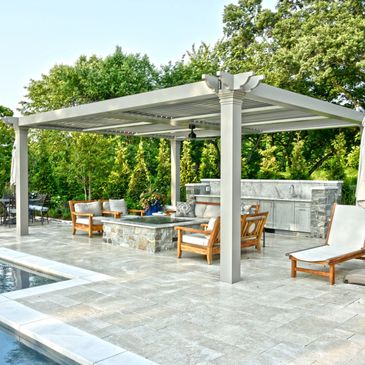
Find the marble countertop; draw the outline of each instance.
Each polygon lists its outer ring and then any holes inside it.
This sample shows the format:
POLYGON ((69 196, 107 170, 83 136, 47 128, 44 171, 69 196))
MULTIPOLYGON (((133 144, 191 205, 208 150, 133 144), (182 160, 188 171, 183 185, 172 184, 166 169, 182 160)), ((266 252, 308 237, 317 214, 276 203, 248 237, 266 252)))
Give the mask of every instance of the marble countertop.
MULTIPOLYGON (((269 197, 249 196, 241 196, 241 199, 251 199, 258 200, 277 201, 282 201, 301 202, 306 202, 310 203, 312 201, 309 199, 303 199, 294 197, 290 198, 283 198, 269 197)), ((220 198, 220 195, 216 195, 212 194, 211 195, 207 194, 198 194, 200 195, 195 195, 196 197, 213 198, 220 198)))

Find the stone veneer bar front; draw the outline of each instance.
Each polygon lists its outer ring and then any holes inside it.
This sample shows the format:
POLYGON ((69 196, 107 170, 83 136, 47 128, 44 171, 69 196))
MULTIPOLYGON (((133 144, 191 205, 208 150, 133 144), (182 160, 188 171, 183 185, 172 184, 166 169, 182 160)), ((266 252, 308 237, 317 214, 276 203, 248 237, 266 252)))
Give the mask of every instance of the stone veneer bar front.
MULTIPOLYGON (((126 218, 121 220, 115 219, 107 219, 103 221, 104 226, 103 241, 110 244, 139 249, 154 253, 175 248, 177 240, 177 231, 173 228, 176 226, 186 226, 194 228, 200 228, 200 224, 208 221, 207 219, 187 218, 179 217, 179 222, 157 224, 142 222, 138 222, 139 218, 133 219, 126 218)), ((143 217, 145 221, 149 217, 143 217)))

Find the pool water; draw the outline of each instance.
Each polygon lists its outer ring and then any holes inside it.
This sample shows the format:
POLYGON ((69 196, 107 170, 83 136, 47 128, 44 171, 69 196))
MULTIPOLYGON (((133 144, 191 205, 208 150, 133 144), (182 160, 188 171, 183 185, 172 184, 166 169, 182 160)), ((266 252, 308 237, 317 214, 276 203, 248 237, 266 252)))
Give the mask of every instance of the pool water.
POLYGON ((27 288, 43 285, 53 283, 60 280, 56 278, 51 278, 45 275, 29 271, 24 270, 16 267, 8 263, 0 262, 0 293, 4 293, 27 288))
POLYGON ((41 354, 17 341, 15 337, 1 330, 0 331, 0 364, 3 365, 57 365, 57 363, 53 361, 41 354))

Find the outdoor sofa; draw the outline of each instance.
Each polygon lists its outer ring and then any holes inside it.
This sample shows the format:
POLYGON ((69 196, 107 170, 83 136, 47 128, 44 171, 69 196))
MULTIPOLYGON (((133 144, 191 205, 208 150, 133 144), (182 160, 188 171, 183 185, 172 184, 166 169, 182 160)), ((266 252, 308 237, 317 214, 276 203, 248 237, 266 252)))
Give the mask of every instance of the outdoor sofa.
POLYGON ((94 232, 103 233, 103 225, 102 220, 107 216, 111 216, 115 218, 119 218, 123 215, 134 214, 143 215, 145 210, 128 209, 124 199, 111 199, 109 200, 73 200, 69 201, 69 205, 71 213, 72 225, 72 234, 75 235, 77 230, 87 231, 90 238, 94 232))

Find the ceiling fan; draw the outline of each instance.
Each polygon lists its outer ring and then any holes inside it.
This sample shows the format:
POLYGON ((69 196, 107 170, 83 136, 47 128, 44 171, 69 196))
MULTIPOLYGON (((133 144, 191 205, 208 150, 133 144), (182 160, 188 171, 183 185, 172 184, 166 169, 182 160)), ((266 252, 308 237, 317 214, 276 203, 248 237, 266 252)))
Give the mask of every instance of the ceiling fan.
POLYGON ((188 136, 189 139, 195 139, 197 136, 195 132, 194 134, 194 129, 196 128, 195 124, 191 124, 193 123, 189 124, 189 129, 190 127, 191 131, 188 136))

